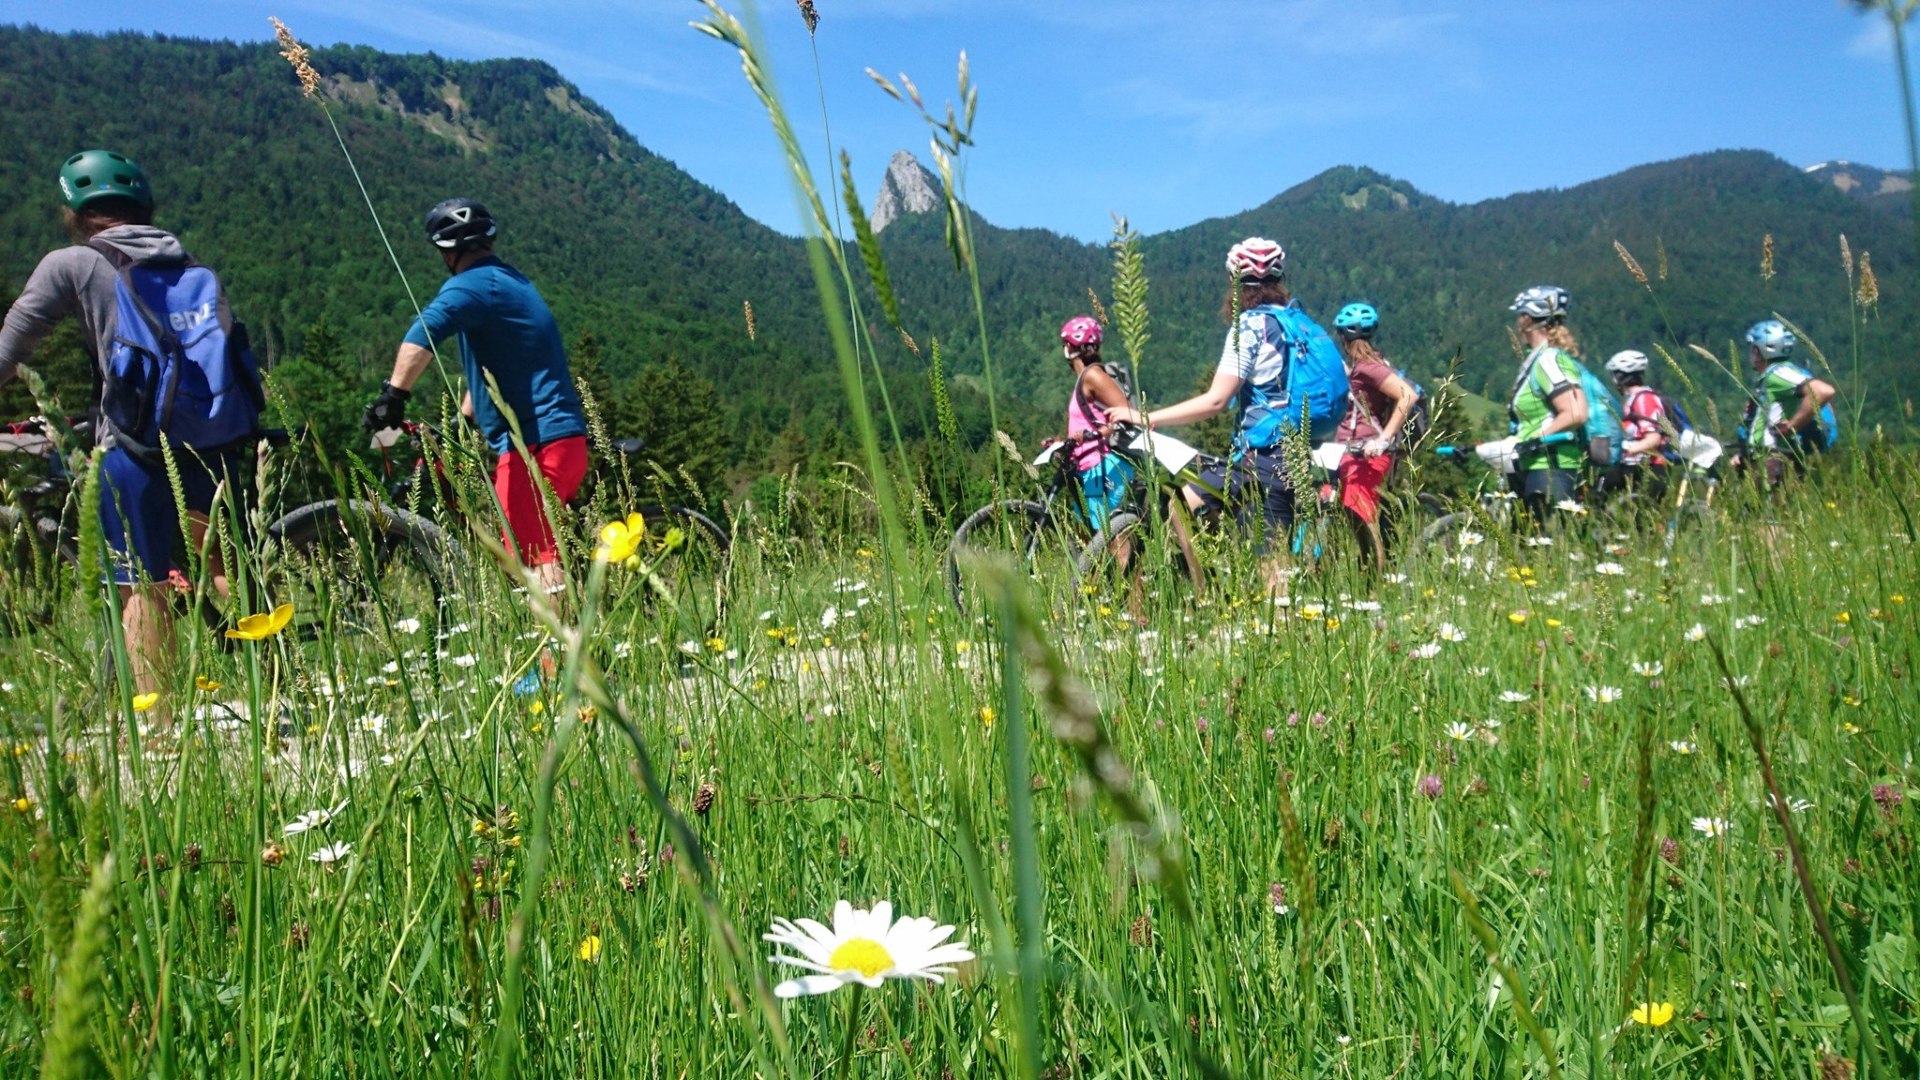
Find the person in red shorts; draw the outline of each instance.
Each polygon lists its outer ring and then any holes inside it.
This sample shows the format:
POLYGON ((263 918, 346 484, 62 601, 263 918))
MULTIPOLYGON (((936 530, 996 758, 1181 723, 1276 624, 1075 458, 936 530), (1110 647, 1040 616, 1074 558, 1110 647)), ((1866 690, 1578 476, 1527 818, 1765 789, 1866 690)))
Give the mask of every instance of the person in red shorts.
POLYGON ((390 379, 366 412, 365 425, 370 432, 399 427, 411 389, 433 360, 433 346, 457 335, 467 393, 463 406, 497 455, 495 489, 506 521, 508 541, 551 593, 563 590, 565 579, 543 492, 529 468, 529 457, 545 486, 563 503, 575 497, 589 465, 586 416, 572 377, 564 344, 552 313, 529 279, 493 254, 497 223, 481 203, 458 197, 438 204, 428 213, 425 225, 429 240, 438 248, 451 277, 411 326, 399 350, 390 379), (514 445, 512 427, 501 406, 510 412, 528 450, 524 457, 514 445), (499 401, 488 388, 491 376, 499 401))
POLYGON ((1339 463, 1338 476, 1342 504, 1348 512, 1365 558, 1377 569, 1386 566, 1385 540, 1381 520, 1381 492, 1396 463, 1395 449, 1419 401, 1419 390, 1385 361, 1372 342, 1379 323, 1377 309, 1363 302, 1344 307, 1335 319, 1336 336, 1346 360, 1352 404, 1335 435, 1335 442, 1350 447, 1339 463))

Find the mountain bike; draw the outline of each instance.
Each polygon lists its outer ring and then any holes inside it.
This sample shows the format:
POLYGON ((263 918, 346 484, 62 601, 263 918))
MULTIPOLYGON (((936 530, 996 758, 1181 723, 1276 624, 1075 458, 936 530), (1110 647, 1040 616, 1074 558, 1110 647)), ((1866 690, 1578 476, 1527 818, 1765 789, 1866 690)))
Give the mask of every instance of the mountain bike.
POLYGON ((1123 502, 1095 532, 1084 513, 1078 470, 1074 468, 1071 441, 1049 438, 1029 468, 1036 479, 1046 476, 1039 498, 993 501, 971 513, 954 533, 945 562, 945 573, 955 608, 964 614, 979 614, 992 604, 972 568, 976 558, 998 556, 1032 581, 1065 583, 1083 594, 1123 578, 1136 605, 1143 571, 1163 557, 1198 591, 1206 579, 1193 536, 1213 515, 1188 511, 1180 489, 1198 481, 1198 471, 1221 461, 1169 436, 1130 427, 1106 442, 1108 452, 1120 454, 1135 466, 1135 480, 1123 502), (1163 549, 1156 544, 1163 535, 1172 541, 1163 549))
MULTIPOLYGON (((390 596, 389 589, 417 603, 449 599, 451 584, 478 570, 454 536, 472 527, 460 491, 490 488, 494 459, 422 422, 409 422, 378 434, 372 440, 391 502, 333 499, 302 506, 275 524, 288 538, 288 552, 316 566, 332 566, 341 597, 369 614, 374 598, 390 596), (361 574, 342 580, 339 572, 357 568, 361 574)), ((597 511, 593 508, 611 498, 600 475, 591 472, 554 530, 562 543, 571 545, 578 565, 585 565, 604 516, 640 515, 648 529, 639 551, 645 566, 646 603, 657 612, 670 607, 691 632, 707 630, 719 620, 732 544, 728 531, 696 508, 661 501, 597 511)), ((645 453, 642 440, 626 439, 612 443, 623 464, 645 453)), ((628 493, 633 486, 622 469, 628 493)))

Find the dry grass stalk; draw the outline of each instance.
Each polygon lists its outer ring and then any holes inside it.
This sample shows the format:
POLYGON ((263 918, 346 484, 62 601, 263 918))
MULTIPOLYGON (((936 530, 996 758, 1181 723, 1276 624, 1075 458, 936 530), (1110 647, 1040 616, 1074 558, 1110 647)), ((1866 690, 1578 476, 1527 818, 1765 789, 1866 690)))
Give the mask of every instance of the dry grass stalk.
POLYGON ((820 18, 813 0, 796 0, 796 4, 800 14, 808 30, 810 37, 816 33, 820 18))
POLYGON ((1854 277, 1854 260, 1848 237, 1843 233, 1839 237, 1841 255, 1844 271, 1850 283, 1854 277))
POLYGON ((282 55, 292 66, 301 84, 303 95, 309 97, 314 96, 321 78, 310 63, 310 51, 298 41, 289 28, 276 17, 270 17, 270 22, 274 28, 276 40, 280 47, 282 55))
POLYGON ((1764 234, 1761 273, 1763 280, 1772 280, 1775 276, 1775 241, 1771 232, 1764 234))
POLYGON ((755 314, 750 300, 744 300, 743 309, 746 326, 750 341, 757 341, 757 330, 755 314))
POLYGON ((1625 246, 1616 239, 1613 244, 1617 254, 1629 272, 1639 284, 1645 287, 1649 287, 1649 279, 1647 274, 1625 246))
POLYGON ((1859 279, 1857 297, 1860 304, 1868 307, 1875 306, 1879 297, 1879 290, 1876 276, 1871 265, 1870 252, 1862 251, 1859 261, 1859 279))

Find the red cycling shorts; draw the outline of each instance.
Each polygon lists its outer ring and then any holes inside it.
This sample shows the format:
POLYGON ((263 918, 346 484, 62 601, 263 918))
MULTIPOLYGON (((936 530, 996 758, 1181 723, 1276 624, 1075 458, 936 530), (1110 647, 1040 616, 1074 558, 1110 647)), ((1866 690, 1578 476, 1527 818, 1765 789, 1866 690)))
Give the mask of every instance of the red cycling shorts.
MULTIPOLYGON (((521 561, 528 566, 538 566, 558 561, 557 545, 547 513, 545 494, 533 481, 525 456, 511 450, 497 459, 494 486, 509 528, 508 542, 516 544, 521 561)), ((586 436, 574 436, 528 448, 546 484, 561 503, 569 502, 578 491, 589 465, 588 442, 586 436)))
POLYGON ((1374 457, 1362 457, 1349 452, 1341 461, 1338 470, 1342 504, 1363 521, 1370 523, 1377 519, 1382 487, 1394 465, 1394 457, 1384 454, 1374 457))

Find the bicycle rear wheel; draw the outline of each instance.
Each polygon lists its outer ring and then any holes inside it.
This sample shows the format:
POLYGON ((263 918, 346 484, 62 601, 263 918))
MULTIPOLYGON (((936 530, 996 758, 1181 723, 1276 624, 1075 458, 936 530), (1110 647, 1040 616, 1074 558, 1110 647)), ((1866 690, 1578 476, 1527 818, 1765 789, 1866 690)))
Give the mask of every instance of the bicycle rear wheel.
POLYGON ((1071 588, 1077 579, 1076 566, 1085 544, 1084 531, 1048 511, 1041 503, 1024 500, 1008 500, 985 505, 969 516, 955 532, 946 561, 946 576, 955 608, 963 615, 981 615, 992 607, 995 600, 982 581, 981 565, 1000 560, 1041 588, 1071 588))
POLYGON ((436 524, 404 510, 371 502, 328 500, 296 509, 269 527, 269 535, 280 550, 262 562, 261 580, 255 583, 259 610, 278 603, 294 603, 295 625, 302 640, 325 634, 359 636, 384 628, 388 619, 415 618, 432 623, 450 586, 458 547, 436 524))
POLYGON ((705 639, 714 631, 724 613, 729 581, 731 539, 724 527, 698 511, 679 505, 649 504, 636 508, 645 523, 645 535, 635 551, 651 572, 648 582, 648 604, 657 612, 671 612, 674 634, 705 639))

